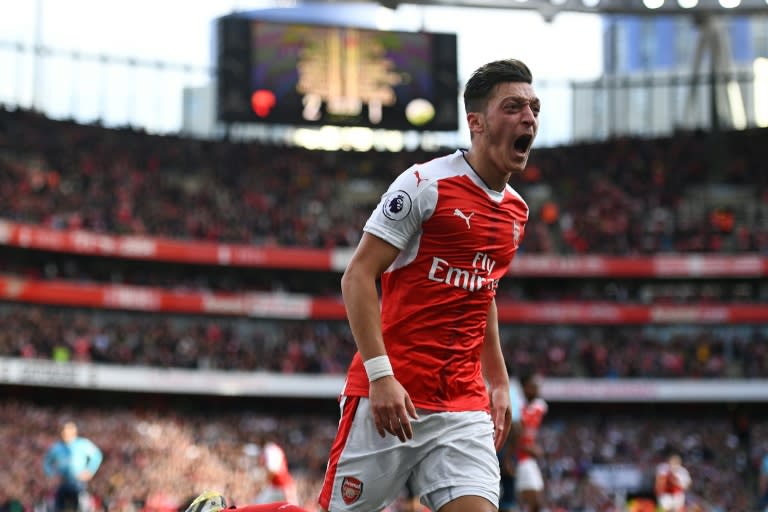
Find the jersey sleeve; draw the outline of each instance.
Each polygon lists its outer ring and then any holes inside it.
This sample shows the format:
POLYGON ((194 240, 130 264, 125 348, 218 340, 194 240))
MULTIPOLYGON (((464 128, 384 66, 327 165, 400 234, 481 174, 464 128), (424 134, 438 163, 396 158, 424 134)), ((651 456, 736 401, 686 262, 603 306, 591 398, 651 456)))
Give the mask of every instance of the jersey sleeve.
POLYGON ((265 446, 264 451, 265 468, 272 473, 277 473, 283 467, 284 456, 282 451, 279 447, 269 444, 265 446))
POLYGON ((691 479, 690 474, 687 469, 683 468, 680 468, 680 486, 685 490, 689 488, 691 483, 691 479))
POLYGON ((57 445, 55 444, 47 450, 43 459, 43 469, 46 475, 46 476, 50 477, 56 474, 57 468, 57 445))
POLYGON ((415 165, 403 173, 394 181, 383 195, 379 203, 364 226, 363 230, 382 239, 401 250, 405 248, 410 240, 420 232, 422 223, 433 214, 437 198, 437 180, 424 180, 416 174, 417 169, 415 165))
POLYGON ((536 408, 540 412, 542 416, 547 414, 548 410, 548 406, 547 402, 543 399, 539 397, 537 397, 532 404, 532 406, 536 408))

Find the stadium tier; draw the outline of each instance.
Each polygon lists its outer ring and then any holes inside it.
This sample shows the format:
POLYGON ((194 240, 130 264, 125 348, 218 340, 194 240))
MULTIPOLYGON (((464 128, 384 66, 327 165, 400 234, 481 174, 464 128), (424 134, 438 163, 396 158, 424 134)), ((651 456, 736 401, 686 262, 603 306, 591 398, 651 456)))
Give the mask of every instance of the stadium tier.
MULTIPOLYGON (((348 247, 356 244, 360 229, 388 182, 412 163, 429 160, 435 153, 321 152, 251 143, 233 143, 153 136, 130 130, 111 130, 50 120, 31 112, 0 110, 0 194, 6 219, 56 229, 80 229, 92 232, 242 243, 259 246, 348 247)), ((765 129, 727 133, 717 142, 735 156, 722 162, 711 157, 712 139, 703 133, 683 133, 667 139, 627 139, 534 151, 525 175, 512 184, 524 194, 531 209, 522 253, 631 255, 669 253, 764 253, 768 245, 767 183, 765 129)), ((123 250, 142 253, 141 240, 131 240, 123 250)))
MULTIPOLYGON (((0 474, 0 503, 17 499, 30 508, 50 498, 38 461, 61 419, 76 416, 84 432, 105 450, 105 461, 92 490, 108 510, 176 510, 202 488, 219 487, 242 504, 253 498, 265 482, 254 460, 253 438, 264 431, 277 433, 299 478, 302 501, 311 508, 338 420, 335 400, 354 347, 337 286, 362 226, 389 181, 413 161, 430 160, 436 153, 329 153, 266 145, 185 139, 55 121, 30 111, 0 110, 0 439, 0 453, 17 462, 0 474)), ((651 471, 668 447, 680 449, 693 476, 692 501, 704 510, 747 510, 756 497, 755 468, 768 446, 768 426, 762 405, 768 401, 768 147, 764 129, 723 134, 735 157, 719 168, 709 165, 706 136, 692 132, 665 139, 628 139, 535 151, 527 174, 513 184, 530 201, 531 217, 521 251, 497 292, 503 349, 512 374, 532 364, 544 377, 542 393, 552 406, 543 431, 545 477, 551 510, 609 510, 612 503, 649 495, 651 471)))

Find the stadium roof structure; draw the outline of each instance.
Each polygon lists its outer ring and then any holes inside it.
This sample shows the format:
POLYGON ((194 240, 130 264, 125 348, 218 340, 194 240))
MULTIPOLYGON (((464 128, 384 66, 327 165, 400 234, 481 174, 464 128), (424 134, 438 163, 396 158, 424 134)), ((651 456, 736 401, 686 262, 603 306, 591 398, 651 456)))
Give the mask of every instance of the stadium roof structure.
MULTIPOLYGON (((560 12, 577 12, 599 14, 645 15, 650 16, 662 14, 669 15, 692 15, 696 16, 762 14, 768 14, 768 0, 404 0, 377 0, 379 5, 394 9, 401 4, 411 4, 462 7, 475 7, 505 9, 525 9, 539 11, 546 19, 550 19, 560 12)), ((348 0, 315 0, 321 3, 344 3, 348 0)))

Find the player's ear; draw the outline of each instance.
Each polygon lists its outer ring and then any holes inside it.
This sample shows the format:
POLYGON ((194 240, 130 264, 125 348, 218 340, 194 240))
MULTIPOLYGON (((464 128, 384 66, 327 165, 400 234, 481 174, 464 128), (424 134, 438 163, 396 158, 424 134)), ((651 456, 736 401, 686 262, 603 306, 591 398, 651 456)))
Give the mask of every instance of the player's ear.
POLYGON ((484 115, 480 112, 468 112, 467 115, 467 120, 469 131, 473 134, 478 133, 482 133, 485 125, 484 120, 484 115))

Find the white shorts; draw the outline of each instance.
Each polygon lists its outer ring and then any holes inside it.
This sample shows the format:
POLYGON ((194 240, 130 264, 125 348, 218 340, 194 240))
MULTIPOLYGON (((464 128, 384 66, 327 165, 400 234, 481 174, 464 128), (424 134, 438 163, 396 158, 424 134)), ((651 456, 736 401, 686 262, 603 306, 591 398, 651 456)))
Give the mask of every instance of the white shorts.
POLYGON ((528 458, 517 463, 516 476, 516 489, 518 492, 525 491, 539 491, 543 490, 544 486, 543 478, 539 467, 535 459, 528 458))
POLYGON ((678 512, 684 510, 685 500, 685 493, 681 492, 675 493, 665 493, 658 496, 658 503, 662 511, 667 512, 678 512))
POLYGON ((363 397, 342 397, 341 404, 342 414, 336 439, 331 449, 328 466, 319 500, 320 506, 331 512, 344 511, 373 512, 381 510, 397 499, 407 484, 430 510, 437 510, 447 503, 462 496, 482 496, 498 508, 500 473, 493 441, 493 425, 489 414, 485 411, 453 412, 419 411, 419 420, 411 420, 414 438, 404 443, 389 433, 382 439, 375 428, 368 399, 363 397))

